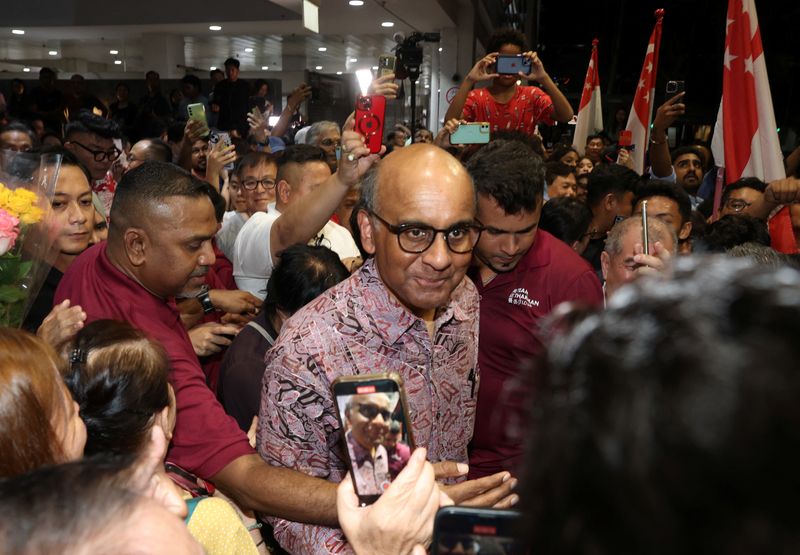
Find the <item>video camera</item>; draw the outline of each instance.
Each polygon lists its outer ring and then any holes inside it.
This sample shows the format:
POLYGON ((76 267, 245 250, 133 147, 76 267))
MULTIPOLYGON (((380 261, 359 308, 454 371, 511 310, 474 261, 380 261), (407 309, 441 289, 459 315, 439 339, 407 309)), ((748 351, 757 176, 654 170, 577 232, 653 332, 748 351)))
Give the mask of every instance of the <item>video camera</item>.
POLYGON ((394 34, 394 40, 398 43, 394 50, 397 58, 397 63, 395 69, 396 78, 401 80, 407 78, 414 82, 420 77, 420 67, 423 61, 423 50, 419 43, 422 42, 438 42, 442 39, 440 33, 436 32, 426 33, 415 32, 405 38, 401 33, 394 34))

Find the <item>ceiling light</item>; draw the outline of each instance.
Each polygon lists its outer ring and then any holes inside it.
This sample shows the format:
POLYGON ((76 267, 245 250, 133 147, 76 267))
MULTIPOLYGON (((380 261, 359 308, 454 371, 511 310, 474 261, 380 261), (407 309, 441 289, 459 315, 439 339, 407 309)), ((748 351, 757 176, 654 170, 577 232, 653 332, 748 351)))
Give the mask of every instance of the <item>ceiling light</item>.
POLYGON ((349 4, 350 6, 359 7, 364 5, 364 1, 362 0, 349 0, 349 4))
POLYGON ((255 50, 252 48, 248 48, 250 47, 246 48, 243 50, 247 53, 251 53, 255 50))
POLYGON ((338 71, 337 70, 336 75, 342 75, 343 73, 342 71, 338 71))
POLYGON ((393 27, 395 25, 394 22, 390 21, 385 21, 381 23, 381 25, 382 27, 389 28, 393 27))
POLYGON ((222 27, 218 25, 210 25, 209 28, 209 30, 214 31, 221 31, 222 29, 222 27))
POLYGON ((372 70, 375 71, 377 71, 379 69, 378 66, 372 66, 372 70))
POLYGON ((23 72, 29 72, 31 71, 30 68, 26 67, 24 67, 23 70, 23 72))
POLYGON ((350 58, 349 61, 350 63, 354 63, 358 62, 358 59, 356 58, 350 58))
POLYGON ((120 60, 115 60, 114 63, 114 65, 122 65, 122 61, 120 60))
POLYGON ((113 55, 117 55, 119 52, 118 50, 114 49, 110 50, 109 49, 109 54, 113 55))
POLYGON ((320 52, 326 52, 327 50, 327 48, 325 47, 319 47, 318 50, 320 52))
POLYGON ((314 68, 318 71, 323 69, 323 67, 321 66, 317 66, 314 68))
POLYGON ((441 48, 440 46, 438 49, 438 52, 442 52, 443 50, 442 46, 441 48))
POLYGON ((19 35, 24 35, 25 33, 25 31, 20 29, 12 29, 12 34, 19 35))
POLYGON ((217 69, 217 67, 216 66, 212 66, 209 68, 211 72, 212 71, 213 71, 217 69))
POLYGON ((269 66, 261 66, 261 69, 265 71, 268 70, 269 70, 269 66))
POLYGON ((47 53, 51 56, 56 56, 58 55, 58 51, 54 50, 51 50, 47 53))
POLYGON ((426 84, 425 87, 425 89, 429 89, 430 87, 430 85, 426 84))

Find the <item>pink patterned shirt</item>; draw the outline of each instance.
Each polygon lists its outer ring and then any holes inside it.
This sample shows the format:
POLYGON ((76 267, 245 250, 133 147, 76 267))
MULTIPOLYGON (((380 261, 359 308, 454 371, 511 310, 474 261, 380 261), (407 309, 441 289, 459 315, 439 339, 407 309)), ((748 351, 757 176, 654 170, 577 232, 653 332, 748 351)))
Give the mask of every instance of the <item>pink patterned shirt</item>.
MULTIPOLYGON (((470 279, 464 279, 452 294, 449 305, 438 311, 433 342, 424 322, 406 310, 386 288, 379 276, 373 260, 369 260, 353 276, 327 291, 298 312, 285 324, 275 345, 267 354, 258 429, 258 448, 260 455, 274 465, 288 467, 335 482, 341 481, 347 470, 342 444, 342 436, 330 387, 335 378, 345 375, 396 372, 403 378, 413 434, 417 446, 426 446, 431 462, 446 460, 467 463, 467 447, 473 432, 479 377, 477 361, 479 313, 478 295, 470 279)), ((349 553, 350 549, 340 530, 270 518, 276 539, 289 553, 349 553)))
POLYGON ((517 86, 514 96, 506 103, 498 103, 486 88, 471 90, 464 105, 462 116, 467 122, 489 122, 492 133, 499 130, 507 130, 520 131, 532 136, 537 124, 541 122, 550 125, 554 123, 551 117, 554 109, 551 97, 539 88, 532 86, 517 86))

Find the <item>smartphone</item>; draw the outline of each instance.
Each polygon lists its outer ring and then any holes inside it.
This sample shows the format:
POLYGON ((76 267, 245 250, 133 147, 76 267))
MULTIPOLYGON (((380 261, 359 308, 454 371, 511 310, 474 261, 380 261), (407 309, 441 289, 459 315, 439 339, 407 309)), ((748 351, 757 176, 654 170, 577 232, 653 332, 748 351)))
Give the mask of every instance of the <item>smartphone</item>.
POLYGON ((678 94, 685 92, 685 81, 671 81, 673 80, 667 82, 666 87, 666 100, 669 100, 678 94))
POLYGON ((521 71, 526 75, 531 74, 531 60, 523 55, 505 55, 499 54, 496 59, 496 73, 503 75, 516 75, 521 71))
POLYGON ((384 54, 379 57, 378 70, 378 78, 391 73, 395 73, 396 67, 396 57, 392 55, 384 54))
POLYGON ((196 103, 194 104, 189 104, 187 107, 187 111, 189 119, 194 120, 201 122, 204 127, 204 132, 200 134, 203 137, 209 136, 210 131, 208 125, 206 115, 205 106, 201 103, 196 103))
MULTIPOLYGON (((232 145, 230 134, 227 132, 215 130, 210 132, 209 139, 209 143, 211 146, 215 145, 221 141, 226 148, 232 145)), ((225 164, 225 169, 231 171, 235 168, 233 163, 225 164)))
POLYGON ((262 113, 266 112, 267 100, 265 97, 257 96, 250 96, 248 99, 248 108, 251 112, 257 109, 262 113))
POLYGON ((649 256, 649 247, 648 226, 647 205, 648 201, 643 199, 642 204, 642 211, 641 216, 643 248, 643 253, 649 256))
POLYGON ((489 142, 490 138, 490 124, 486 122, 476 122, 474 123, 462 123, 450 137, 451 144, 485 144, 489 142))
POLYGON ((414 448, 408 408, 401 377, 395 373, 340 377, 333 382, 332 389, 343 438, 343 449, 349 463, 351 477, 360 502, 364 506, 375 502, 407 463, 414 448))
POLYGON ((356 102, 355 119, 355 129, 365 137, 367 145, 371 153, 379 153, 382 147, 383 131, 385 118, 386 98, 381 95, 359 95, 356 102))
POLYGON ((437 512, 434 524, 434 532, 431 550, 432 555, 442 555, 471 553, 485 555, 527 555, 527 551, 518 536, 520 526, 521 514, 515 511, 451 506, 442 508, 437 512))
POLYGON ((618 144, 618 148, 623 148, 629 151, 635 151, 635 146, 632 142, 632 131, 630 130, 624 129, 619 131, 618 144))

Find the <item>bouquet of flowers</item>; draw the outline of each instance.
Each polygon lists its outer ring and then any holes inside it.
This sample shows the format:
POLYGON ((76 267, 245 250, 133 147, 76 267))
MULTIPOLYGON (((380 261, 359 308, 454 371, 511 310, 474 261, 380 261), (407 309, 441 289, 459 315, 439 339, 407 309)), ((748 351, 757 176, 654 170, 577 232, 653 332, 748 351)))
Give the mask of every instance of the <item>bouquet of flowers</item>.
POLYGON ((2 151, 0 155, 0 326, 20 327, 49 270, 50 265, 49 254, 53 241, 42 222, 46 215, 54 192, 56 179, 60 163, 60 155, 53 154, 43 155, 2 151))

